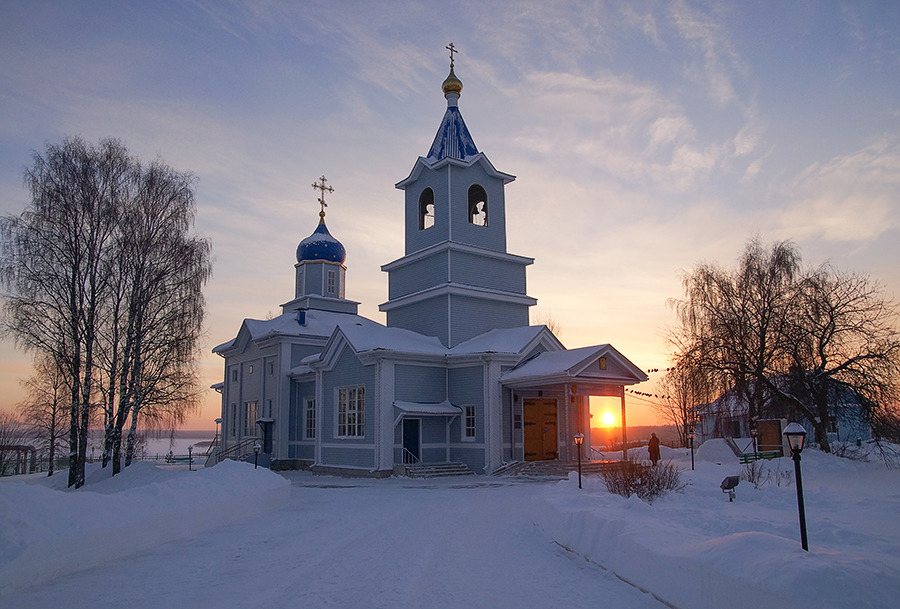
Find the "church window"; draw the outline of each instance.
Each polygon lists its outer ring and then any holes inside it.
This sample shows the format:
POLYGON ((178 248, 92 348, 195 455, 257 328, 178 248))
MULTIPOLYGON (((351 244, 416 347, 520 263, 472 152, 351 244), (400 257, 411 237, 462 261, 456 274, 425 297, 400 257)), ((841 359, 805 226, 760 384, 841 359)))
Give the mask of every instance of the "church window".
POLYGON ((364 437, 364 386, 343 388, 338 390, 338 404, 337 437, 364 437))
POLYGON ((231 434, 230 432, 231 437, 237 437, 237 406, 234 402, 231 405, 231 418, 230 416, 231 424, 231 434))
POLYGON ((238 379, 238 370, 236 367, 231 370, 231 378, 232 382, 236 382, 238 379))
POLYGON ((464 420, 463 440, 474 440, 476 436, 476 423, 475 406, 465 406, 464 411, 465 415, 464 420))
POLYGON ((249 366, 248 373, 252 375, 253 373, 254 368, 253 364, 250 364, 249 366))
POLYGON ((316 435, 315 412, 315 405, 316 403, 314 398, 307 398, 305 401, 305 439, 315 439, 316 435))
POLYGON ((267 414, 268 418, 272 418, 273 410, 273 404, 271 399, 267 399, 267 414))
POLYGON ((333 270, 327 270, 327 294, 334 294, 336 290, 336 272, 333 270))
POLYGON ((268 364, 269 374, 270 376, 274 375, 274 362, 271 362, 271 360, 268 364))
POLYGON ((434 225, 434 194, 431 188, 426 188, 421 194, 419 200, 419 230, 423 230, 429 228, 434 225))
POLYGON ((607 364, 606 357, 602 357, 598 358, 598 364, 599 370, 603 371, 607 369, 607 364))
POLYGON ((251 402, 246 402, 245 405, 244 435, 247 436, 255 435, 254 431, 255 424, 258 417, 258 401, 253 401, 251 402))
POLYGON ((483 187, 477 184, 473 184, 468 191, 468 219, 469 223, 479 226, 488 227, 488 210, 487 195, 483 187))

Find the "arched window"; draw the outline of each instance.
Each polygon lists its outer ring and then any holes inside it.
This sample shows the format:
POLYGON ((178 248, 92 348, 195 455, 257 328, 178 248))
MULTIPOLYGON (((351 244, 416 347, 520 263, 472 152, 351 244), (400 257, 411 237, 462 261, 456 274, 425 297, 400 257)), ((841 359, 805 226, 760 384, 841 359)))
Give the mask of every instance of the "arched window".
POLYGON ((419 229, 422 230, 429 228, 434 225, 434 194, 431 188, 426 188, 421 194, 419 198, 419 229))
POLYGON ((477 184, 473 184, 468 191, 468 215, 469 223, 478 226, 488 227, 488 208, 487 195, 483 187, 477 184))

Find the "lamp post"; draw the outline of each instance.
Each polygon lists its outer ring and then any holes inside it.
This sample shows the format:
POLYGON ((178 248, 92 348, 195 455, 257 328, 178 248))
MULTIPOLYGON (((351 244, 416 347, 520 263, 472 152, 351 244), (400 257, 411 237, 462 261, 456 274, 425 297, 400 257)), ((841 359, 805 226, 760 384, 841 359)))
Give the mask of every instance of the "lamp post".
POLYGON ((754 453, 758 453, 758 428, 753 426, 750 431, 753 442, 754 453))
POLYGON ((193 445, 189 445, 188 447, 189 457, 189 471, 192 471, 192 457, 193 445))
POLYGON ((691 455, 691 460, 692 472, 695 468, 694 447, 695 429, 693 425, 689 430, 688 434, 690 443, 691 455))
POLYGON ((579 489, 583 488, 582 487, 582 482, 581 447, 583 443, 584 439, 584 435, 580 432, 574 435, 574 442, 576 447, 578 458, 578 469, 579 489))
POLYGON ((255 443, 253 448, 254 452, 254 469, 256 469, 258 465, 258 457, 261 447, 259 443, 255 443))
POLYGON ((806 431, 802 426, 795 422, 789 425, 784 429, 783 433, 787 440, 794 461, 800 526, 801 539, 801 543, 803 550, 808 551, 808 546, 804 505, 802 489, 802 483, 800 462, 806 431))

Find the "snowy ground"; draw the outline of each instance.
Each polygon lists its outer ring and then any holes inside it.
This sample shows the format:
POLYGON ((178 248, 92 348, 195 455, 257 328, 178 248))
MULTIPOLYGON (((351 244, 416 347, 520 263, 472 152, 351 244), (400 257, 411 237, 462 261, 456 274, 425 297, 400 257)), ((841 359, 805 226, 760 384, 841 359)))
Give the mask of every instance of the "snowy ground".
POLYGON ((713 442, 697 450, 697 470, 692 472, 687 451, 663 451, 682 469, 685 488, 649 504, 608 494, 599 479, 585 477, 582 491, 575 475, 564 481, 477 477, 431 480, 355 480, 290 473, 283 476, 229 461, 207 470, 162 469, 140 462, 113 480, 94 470, 85 489, 66 492, 64 476, 0 482, 0 607, 218 607, 539 607, 584 606, 630 609, 672 606, 681 609, 777 606, 798 608, 895 607, 900 595, 900 471, 805 450, 802 467, 811 552, 800 549, 793 465, 787 458, 769 462, 769 481, 758 489, 743 480, 733 504, 718 488, 723 477, 743 471, 732 454, 713 442))

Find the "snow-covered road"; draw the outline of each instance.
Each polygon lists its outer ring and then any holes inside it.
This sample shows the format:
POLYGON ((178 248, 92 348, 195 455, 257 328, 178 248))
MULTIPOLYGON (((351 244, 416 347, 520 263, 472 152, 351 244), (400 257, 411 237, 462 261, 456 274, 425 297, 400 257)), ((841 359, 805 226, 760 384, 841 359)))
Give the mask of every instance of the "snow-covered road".
POLYGON ((623 609, 662 608, 661 602, 617 579, 610 573, 555 544, 534 521, 529 505, 546 484, 480 478, 427 481, 400 479, 367 481, 320 478, 298 473, 288 475, 293 482, 288 503, 279 509, 135 555, 10 593, 2 599, 6 607, 67 607, 71 608, 124 607, 131 609, 186 607, 275 608, 318 607, 450 608, 599 606, 623 609))

